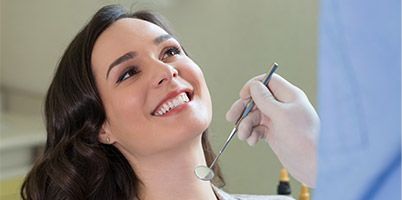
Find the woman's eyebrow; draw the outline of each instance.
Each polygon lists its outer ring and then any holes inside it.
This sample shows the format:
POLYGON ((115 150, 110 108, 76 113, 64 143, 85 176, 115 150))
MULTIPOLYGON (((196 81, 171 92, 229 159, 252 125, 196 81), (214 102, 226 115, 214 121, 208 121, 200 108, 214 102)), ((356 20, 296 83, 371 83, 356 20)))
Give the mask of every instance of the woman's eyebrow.
POLYGON ((154 44, 158 45, 163 42, 171 38, 173 38, 173 36, 169 34, 163 34, 165 35, 161 35, 154 39, 154 44))
MULTIPOLYGON (((136 56, 136 52, 133 52, 131 51, 118 58, 109 66, 106 76, 106 80, 107 79, 112 68, 122 63, 128 61, 126 60, 132 59, 136 56)), ((155 38, 153 41, 155 45, 158 45, 163 42, 171 38, 173 38, 173 36, 169 34, 164 34, 155 38)))
POLYGON ((110 72, 112 68, 122 63, 127 61, 128 60, 133 59, 136 55, 138 53, 131 51, 118 58, 109 66, 106 76, 106 80, 107 79, 110 72))

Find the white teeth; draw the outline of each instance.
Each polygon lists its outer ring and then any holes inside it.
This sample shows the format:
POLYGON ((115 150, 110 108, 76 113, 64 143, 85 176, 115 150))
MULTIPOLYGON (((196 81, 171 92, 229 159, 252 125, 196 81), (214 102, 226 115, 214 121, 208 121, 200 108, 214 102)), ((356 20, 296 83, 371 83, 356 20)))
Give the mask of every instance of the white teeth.
POLYGON ((182 92, 184 93, 180 93, 179 95, 165 103, 161 106, 159 108, 154 114, 158 116, 164 115, 164 114, 177 107, 185 103, 189 102, 189 99, 186 93, 182 92))
POLYGON ((162 111, 163 113, 162 114, 168 111, 169 110, 169 106, 166 104, 165 103, 162 107, 162 111))

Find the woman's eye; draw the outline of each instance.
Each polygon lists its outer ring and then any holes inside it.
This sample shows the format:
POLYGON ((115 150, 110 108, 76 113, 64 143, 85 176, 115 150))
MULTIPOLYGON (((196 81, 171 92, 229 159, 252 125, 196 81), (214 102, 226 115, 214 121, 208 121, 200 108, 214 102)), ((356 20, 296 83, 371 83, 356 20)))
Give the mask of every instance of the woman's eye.
POLYGON ((177 47, 171 47, 169 48, 165 51, 163 56, 162 59, 162 60, 167 58, 170 57, 181 54, 181 50, 177 47))
POLYGON ((119 83, 125 80, 138 73, 139 73, 138 69, 135 67, 130 67, 128 70, 124 71, 120 77, 118 79, 116 83, 119 83))

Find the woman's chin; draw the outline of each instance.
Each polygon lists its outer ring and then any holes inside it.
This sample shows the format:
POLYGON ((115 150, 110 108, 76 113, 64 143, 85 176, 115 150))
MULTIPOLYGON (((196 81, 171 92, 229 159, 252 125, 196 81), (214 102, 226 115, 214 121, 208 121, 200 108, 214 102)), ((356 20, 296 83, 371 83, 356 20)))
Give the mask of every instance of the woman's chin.
POLYGON ((195 137, 200 135, 207 129, 209 125, 208 121, 192 121, 194 122, 186 123, 186 124, 176 128, 175 130, 182 133, 179 135, 188 135, 191 137, 195 137))

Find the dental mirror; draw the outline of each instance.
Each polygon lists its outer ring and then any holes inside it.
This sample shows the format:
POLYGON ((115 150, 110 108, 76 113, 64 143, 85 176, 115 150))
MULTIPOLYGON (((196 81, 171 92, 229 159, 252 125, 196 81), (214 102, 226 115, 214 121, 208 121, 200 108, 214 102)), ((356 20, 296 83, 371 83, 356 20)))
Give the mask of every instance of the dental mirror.
MULTIPOLYGON (((197 178, 204 181, 208 181, 212 180, 215 174, 214 175, 213 169, 212 169, 216 162, 222 154, 230 142, 233 138, 238 129, 238 127, 241 121, 250 113, 253 108, 255 104, 253 100, 250 98, 242 112, 242 113, 235 123, 235 126, 232 131, 229 135, 226 141, 223 146, 219 152, 218 156, 214 159, 210 166, 211 167, 200 165, 195 168, 194 172, 197 178)), ((270 72, 264 77, 263 82, 263 84, 268 87, 268 84, 272 76, 278 67, 278 63, 273 63, 270 72)))
POLYGON ((197 178, 198 178, 204 181, 209 181, 214 177, 214 173, 212 169, 206 166, 200 165, 201 166, 197 166, 194 171, 197 178))

